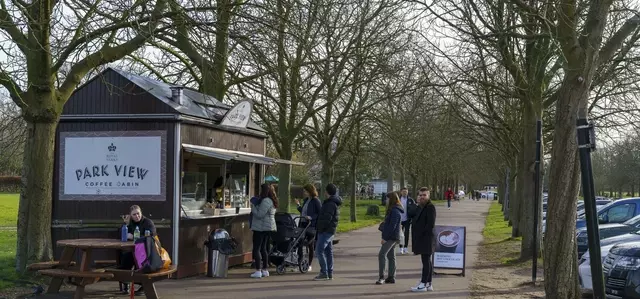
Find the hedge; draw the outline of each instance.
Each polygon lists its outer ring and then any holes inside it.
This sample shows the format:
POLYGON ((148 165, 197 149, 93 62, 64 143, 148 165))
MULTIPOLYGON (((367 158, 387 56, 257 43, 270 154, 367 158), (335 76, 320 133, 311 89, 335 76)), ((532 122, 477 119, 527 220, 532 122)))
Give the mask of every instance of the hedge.
POLYGON ((0 192, 5 193, 16 193, 20 192, 21 177, 19 176, 0 176, 0 192))

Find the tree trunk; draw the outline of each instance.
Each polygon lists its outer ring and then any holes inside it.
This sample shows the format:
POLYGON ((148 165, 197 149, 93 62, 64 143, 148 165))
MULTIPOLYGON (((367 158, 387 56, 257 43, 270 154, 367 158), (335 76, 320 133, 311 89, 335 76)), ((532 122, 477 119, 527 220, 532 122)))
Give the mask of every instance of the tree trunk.
POLYGON ((522 170, 523 166, 523 155, 518 153, 518 160, 516 168, 516 172, 517 174, 515 182, 514 191, 510 199, 510 218, 512 226, 512 237, 517 237, 521 236, 520 225, 521 214, 521 209, 520 204, 522 200, 522 191, 524 183, 523 179, 524 175, 522 170))
POLYGON ((402 166, 401 165, 400 172, 400 186, 401 188, 406 187, 406 172, 404 167, 402 166))
POLYGON ((28 121, 27 126, 27 137, 24 154, 23 175, 18 220, 18 235, 23 237, 18 238, 16 254, 16 271, 24 271, 28 263, 52 260, 53 256, 51 241, 52 191, 55 135, 57 122, 38 122, 28 121))
MULTIPOLYGON (((280 199, 278 209, 278 211, 288 213, 290 209, 291 201, 290 194, 290 190, 292 170, 292 166, 287 164, 280 164, 278 173, 279 177, 278 186, 278 198, 280 199)), ((289 140, 282 138, 281 151, 278 153, 281 159, 288 160, 292 160, 293 155, 292 144, 289 140)))
MULTIPOLYGON (((538 251, 542 249, 539 233, 541 225, 541 221, 538 221, 538 227, 534 227, 534 213, 536 209, 541 211, 541 202, 536 207, 535 200, 536 192, 541 195, 541 190, 535 190, 535 169, 536 147, 536 112, 532 104, 525 102, 523 114, 523 140, 521 152, 522 153, 523 165, 521 172, 523 176, 519 208, 520 206, 519 231, 522 236, 520 258, 523 260, 532 258, 534 255, 539 257, 539 251, 534 254, 534 236, 538 235, 536 239, 538 251)), ((539 212, 539 220, 542 218, 539 212)))
POLYGON ((356 180, 357 160, 357 156, 353 156, 352 158, 350 170, 351 180, 351 190, 352 188, 350 203, 351 201, 350 212, 350 220, 351 222, 355 222, 357 221, 356 212, 356 208, 357 200, 356 202, 357 191, 356 184, 357 178, 356 180))
POLYGON ((573 77, 568 74, 558 93, 558 100, 556 104, 556 114, 554 124, 555 131, 552 146, 550 174, 550 185, 546 225, 544 259, 544 276, 546 298, 553 299, 576 299, 581 297, 578 283, 576 242, 575 229, 577 212, 575 207, 578 194, 578 188, 580 175, 577 151, 576 122, 578 104, 583 97, 587 97, 587 86, 573 83, 568 80, 579 82, 573 77))
POLYGON ((322 183, 321 190, 318 190, 321 200, 325 200, 326 198, 326 194, 325 189, 328 184, 332 183, 333 177, 333 161, 331 161, 327 158, 323 158, 322 161, 321 182, 322 183))
POLYGON ((387 177, 387 192, 393 192, 394 190, 394 166, 392 160, 389 158, 388 164, 389 162, 389 167, 387 177))

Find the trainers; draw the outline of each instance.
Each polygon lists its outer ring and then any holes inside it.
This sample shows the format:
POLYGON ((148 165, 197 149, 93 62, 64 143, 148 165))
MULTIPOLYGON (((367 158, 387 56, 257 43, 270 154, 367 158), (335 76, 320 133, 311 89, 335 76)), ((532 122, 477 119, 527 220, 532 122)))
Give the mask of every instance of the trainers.
POLYGON ((404 248, 400 247, 399 249, 398 247, 398 252, 400 255, 404 254, 404 248))
POLYGON ((380 278, 374 283, 377 285, 381 285, 385 283, 385 279, 381 277, 382 278, 380 278))
POLYGON ((389 284, 395 284, 395 278, 391 277, 389 277, 383 281, 386 283, 389 284))
POLYGON ((311 272, 312 270, 312 266, 309 266, 307 272, 311 272))
POLYGON ((432 284, 433 283, 427 283, 426 286, 427 291, 434 291, 432 284))
POLYGON ((268 271, 266 270, 262 270, 261 273, 262 273, 262 277, 269 277, 270 275, 268 271))
POLYGON ((321 281, 328 280, 331 278, 328 275, 320 273, 320 274, 313 279, 316 281, 321 281))
POLYGON ((404 254, 408 254, 409 252, 408 253, 408 248, 406 247, 403 248, 404 254))
POLYGON ((263 276, 262 271, 256 271, 249 277, 254 278, 262 278, 263 276))
POLYGON ((334 274, 330 273, 327 275, 328 279, 329 280, 333 280, 333 275, 334 274))

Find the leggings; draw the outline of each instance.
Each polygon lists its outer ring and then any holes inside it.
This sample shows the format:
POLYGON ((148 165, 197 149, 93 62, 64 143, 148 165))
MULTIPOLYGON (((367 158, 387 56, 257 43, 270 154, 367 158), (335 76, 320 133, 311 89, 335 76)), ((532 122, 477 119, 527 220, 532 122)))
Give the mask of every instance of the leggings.
POLYGON ((253 257, 255 264, 256 270, 266 270, 268 267, 268 256, 267 247, 269 239, 270 233, 271 232, 253 231, 253 257))

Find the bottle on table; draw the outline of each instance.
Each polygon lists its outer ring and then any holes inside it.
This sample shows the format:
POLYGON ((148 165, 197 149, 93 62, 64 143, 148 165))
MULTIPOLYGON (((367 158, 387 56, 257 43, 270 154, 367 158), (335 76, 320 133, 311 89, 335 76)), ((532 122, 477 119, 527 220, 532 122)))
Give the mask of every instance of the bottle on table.
POLYGON ((145 237, 149 237, 150 235, 150 231, 149 230, 145 230, 145 234, 144 235, 145 237))
POLYGON ((126 242, 128 238, 128 228, 126 224, 124 224, 121 229, 121 240, 122 242, 126 242))
POLYGON ((140 230, 138 226, 137 225, 133 235, 134 236, 134 240, 138 240, 136 239, 140 238, 140 230))

